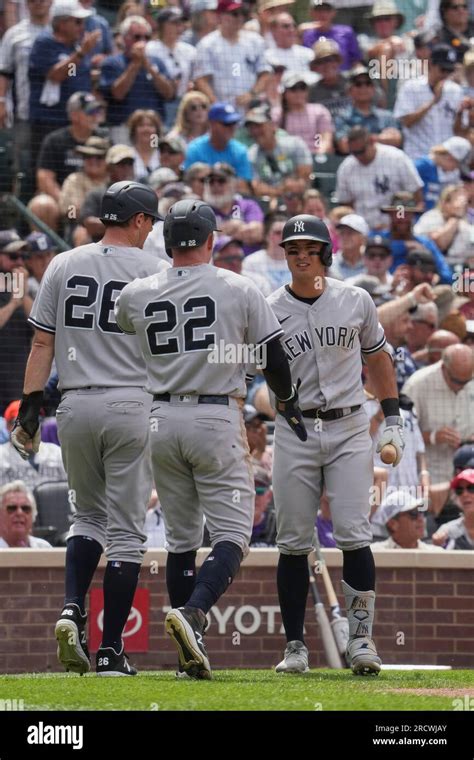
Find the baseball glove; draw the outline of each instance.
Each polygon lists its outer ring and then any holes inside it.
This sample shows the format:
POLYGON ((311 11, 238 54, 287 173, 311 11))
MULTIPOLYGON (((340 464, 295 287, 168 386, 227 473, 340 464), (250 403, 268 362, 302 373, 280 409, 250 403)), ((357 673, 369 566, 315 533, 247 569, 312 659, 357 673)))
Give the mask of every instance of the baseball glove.
POLYGON ((19 410, 18 416, 15 421, 11 434, 11 443, 25 461, 31 454, 39 452, 40 440, 39 415, 43 402, 43 391, 37 391, 32 393, 23 395, 19 410))
POLYGON ((276 409, 278 413, 282 415, 299 440, 303 441, 307 441, 307 432, 303 420, 301 410, 298 403, 298 389, 302 380, 298 380, 297 384, 293 386, 292 394, 288 399, 284 400, 276 398, 276 409))

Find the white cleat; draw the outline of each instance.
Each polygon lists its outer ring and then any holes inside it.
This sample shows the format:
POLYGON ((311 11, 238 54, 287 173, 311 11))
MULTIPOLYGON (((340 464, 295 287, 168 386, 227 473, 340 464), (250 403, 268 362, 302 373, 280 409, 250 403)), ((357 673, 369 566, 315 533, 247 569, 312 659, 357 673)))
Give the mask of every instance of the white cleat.
POLYGON ((277 673, 305 673, 309 671, 308 660, 308 650, 304 643, 295 639, 294 641, 288 642, 284 655, 284 659, 274 668, 277 673))
POLYGON ((381 660, 377 653, 373 639, 363 636, 361 637, 354 637, 349 640, 347 647, 347 658, 354 674, 359 675, 378 675, 381 668, 381 660))

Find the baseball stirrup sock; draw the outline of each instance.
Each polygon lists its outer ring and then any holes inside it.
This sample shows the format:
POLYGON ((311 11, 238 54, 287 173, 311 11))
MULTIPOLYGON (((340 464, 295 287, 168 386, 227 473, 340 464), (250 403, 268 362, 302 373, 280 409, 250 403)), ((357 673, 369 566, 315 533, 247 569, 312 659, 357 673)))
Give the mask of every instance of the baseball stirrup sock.
POLYGON ((65 579, 65 604, 74 603, 78 605, 82 614, 85 614, 85 598, 101 556, 102 552, 102 547, 96 540, 90 537, 81 535, 72 537, 67 541, 66 556, 65 579))
POLYGON ((103 584, 104 596, 104 622, 102 642, 102 648, 111 647, 118 653, 122 650, 122 633, 130 611, 138 581, 140 570, 140 563, 109 561, 105 571, 103 584))
POLYGON ((369 546, 351 551, 343 551, 343 578, 345 582, 354 588, 363 591, 368 591, 375 588, 375 564, 372 552, 369 546))
POLYGON ((309 587, 309 577, 308 560, 306 555, 294 555, 280 554, 277 572, 277 583, 280 608, 287 641, 304 641, 304 620, 309 587))
POLYGON ((349 624, 349 634, 350 638, 355 636, 372 637, 372 629, 374 618, 375 594, 374 590, 368 591, 358 591, 342 580, 342 588, 344 593, 349 624))
POLYGON ((216 544, 212 551, 205 560, 197 576, 195 589, 187 603, 187 606, 197 607, 206 614, 226 590, 232 581, 239 569, 243 554, 239 546, 231 541, 224 541, 216 544))
POLYGON ((166 582, 171 605, 174 609, 186 605, 194 590, 196 583, 196 568, 195 563, 196 551, 191 551, 180 554, 174 553, 168 553, 166 568, 166 582))

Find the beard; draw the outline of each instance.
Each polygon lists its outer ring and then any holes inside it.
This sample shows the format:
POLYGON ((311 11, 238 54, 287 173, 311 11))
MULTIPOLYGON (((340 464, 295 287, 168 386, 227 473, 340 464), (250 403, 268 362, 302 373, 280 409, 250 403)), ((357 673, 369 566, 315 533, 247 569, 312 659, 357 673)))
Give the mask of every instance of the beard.
POLYGON ((234 198, 234 192, 230 191, 226 193, 219 194, 217 195, 211 192, 210 188, 206 185, 204 188, 203 196, 203 200, 211 206, 217 209, 221 209, 231 204, 234 198))

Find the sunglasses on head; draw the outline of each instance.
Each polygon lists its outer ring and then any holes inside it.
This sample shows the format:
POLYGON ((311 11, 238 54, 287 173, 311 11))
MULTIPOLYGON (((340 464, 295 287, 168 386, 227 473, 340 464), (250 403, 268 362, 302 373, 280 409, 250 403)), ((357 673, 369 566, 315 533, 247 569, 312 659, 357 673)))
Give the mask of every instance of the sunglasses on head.
POLYGON ((454 490, 457 496, 461 495, 465 492, 470 493, 474 493, 474 484, 469 484, 467 485, 461 486, 457 486, 454 490))
POLYGON ((203 110, 207 110, 207 105, 203 103, 193 103, 188 106, 189 110, 192 111, 203 110))
POLYGON ((8 504, 5 508, 8 513, 11 514, 15 513, 19 508, 22 511, 26 514, 32 513, 32 509, 31 505, 24 505, 8 504))

